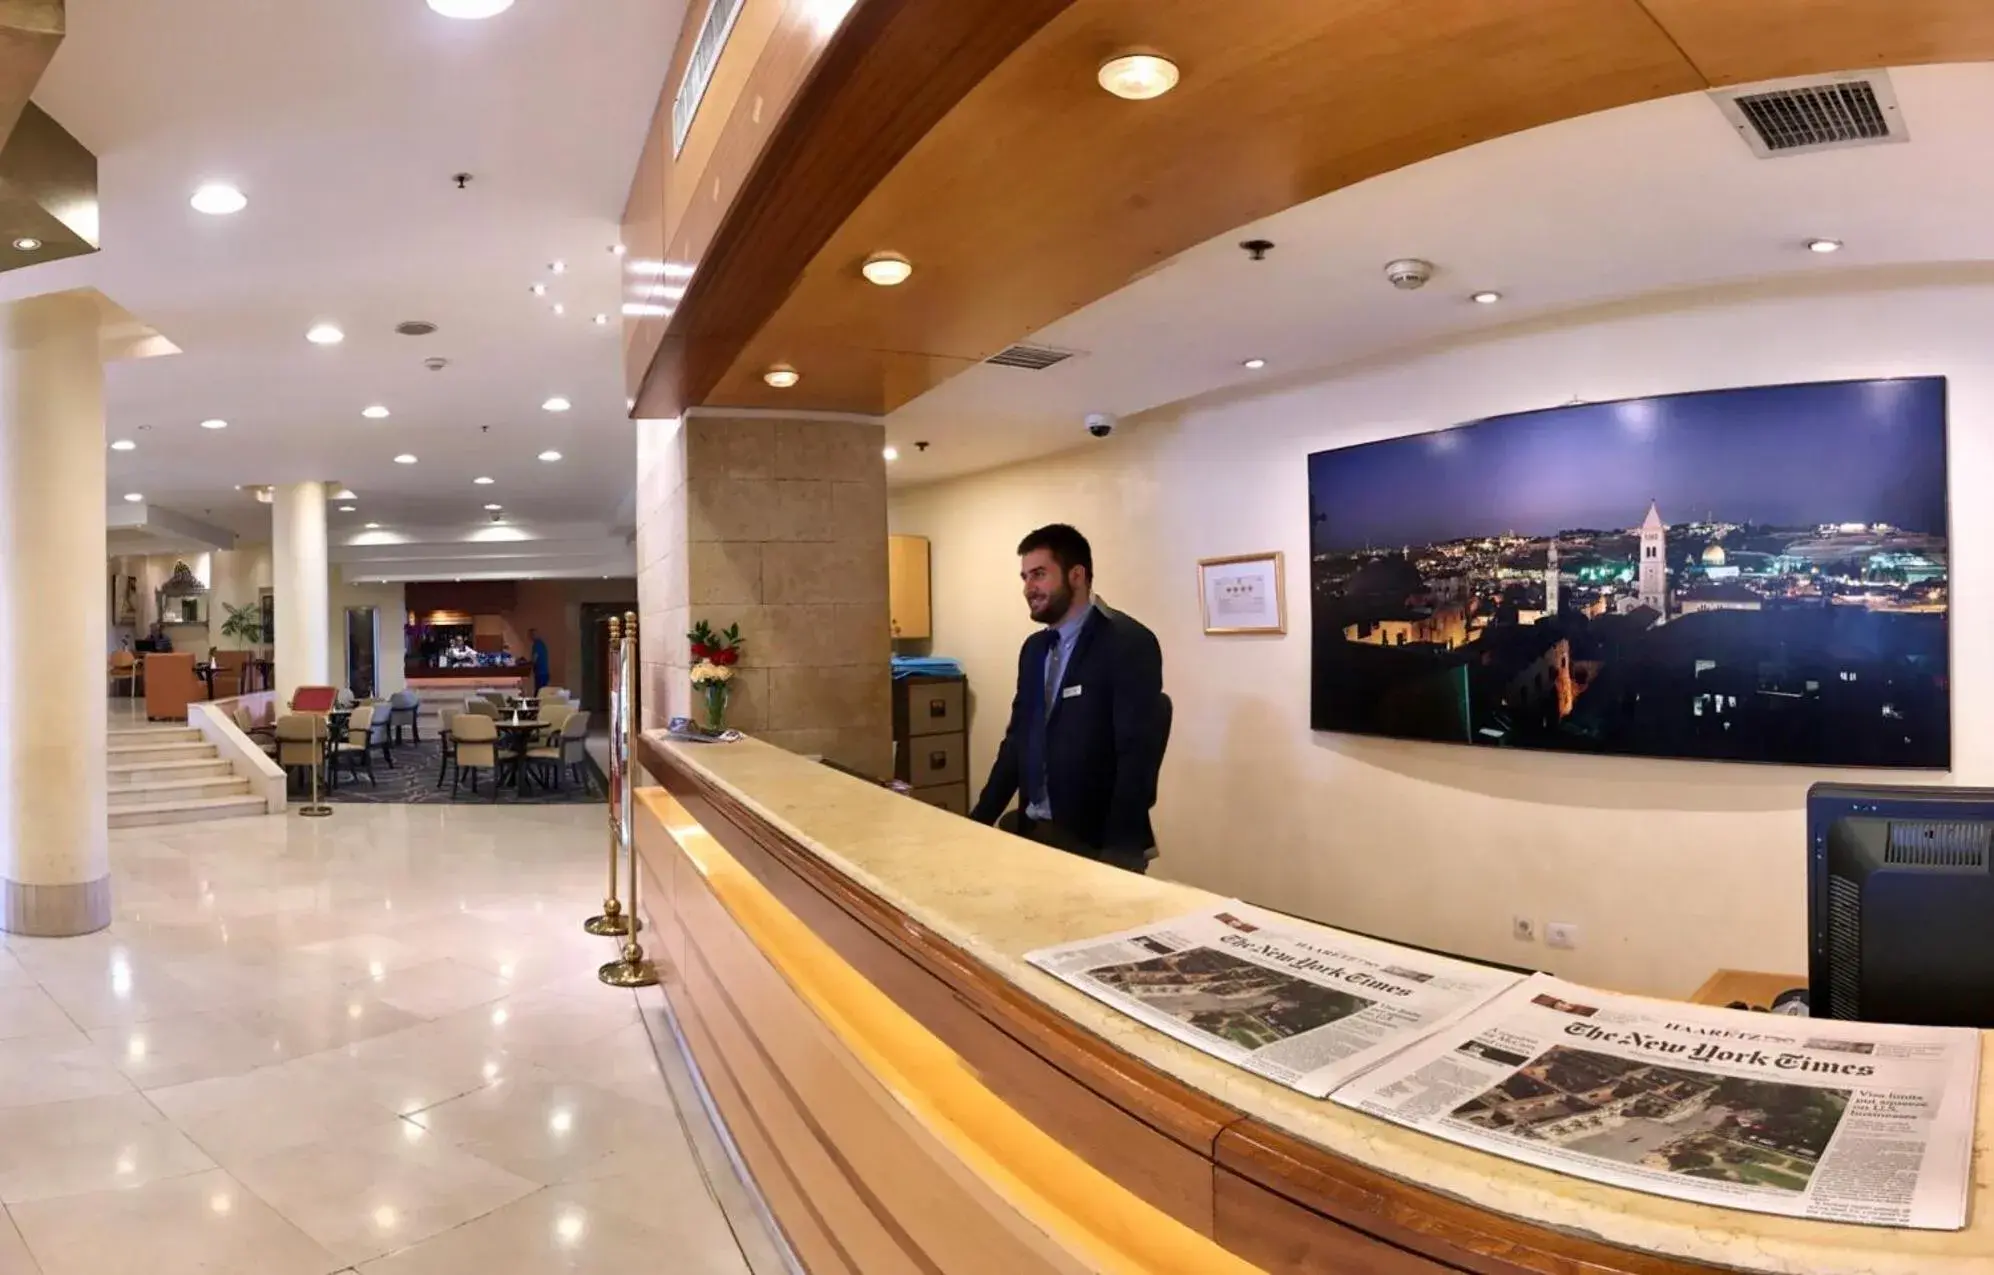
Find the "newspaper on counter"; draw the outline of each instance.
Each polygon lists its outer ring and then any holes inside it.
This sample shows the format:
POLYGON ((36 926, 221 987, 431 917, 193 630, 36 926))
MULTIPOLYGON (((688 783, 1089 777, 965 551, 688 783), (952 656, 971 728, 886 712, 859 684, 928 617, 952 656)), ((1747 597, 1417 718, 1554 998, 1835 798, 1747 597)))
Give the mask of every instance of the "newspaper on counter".
POLYGON ((1965 1224, 1980 1047, 1977 1031, 1854 1023, 1674 1004, 1604 993, 1538 974, 1444 1030, 1433 1034, 1335 1094, 1334 1101, 1450 1141, 1588 1179, 1700 1203, 1814 1219, 1930 1229, 1958 1229, 1965 1224))
POLYGON ((1190 1046, 1318 1098, 1420 1037, 1460 1017, 1517 982, 1521 975, 1398 946, 1262 911, 1235 900, 1211 909, 1132 930, 1030 952, 1025 959, 1078 989, 1190 1046))

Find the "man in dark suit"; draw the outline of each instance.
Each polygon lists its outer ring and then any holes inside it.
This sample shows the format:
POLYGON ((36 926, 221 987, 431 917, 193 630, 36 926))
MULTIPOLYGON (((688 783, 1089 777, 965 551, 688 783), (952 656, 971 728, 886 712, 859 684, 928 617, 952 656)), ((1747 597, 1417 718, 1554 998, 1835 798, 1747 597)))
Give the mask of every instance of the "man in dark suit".
POLYGON ((1141 873, 1154 840, 1149 819, 1161 757, 1162 660, 1154 633, 1131 617, 1109 609, 1092 595, 1092 548, 1073 527, 1056 523, 1030 533, 1019 546, 1024 594, 1033 619, 1046 627, 1022 644, 1016 694, 1004 740, 971 818, 1054 847, 1141 873), (1021 810, 1004 813, 1014 795, 1020 796, 1021 810))

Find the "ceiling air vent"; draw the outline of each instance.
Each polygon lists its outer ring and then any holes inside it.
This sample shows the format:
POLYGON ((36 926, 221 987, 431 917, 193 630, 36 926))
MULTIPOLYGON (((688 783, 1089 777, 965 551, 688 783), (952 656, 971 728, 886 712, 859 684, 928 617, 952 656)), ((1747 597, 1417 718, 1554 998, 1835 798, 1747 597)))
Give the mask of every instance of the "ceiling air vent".
POLYGON ((1074 356, 1074 352, 1047 347, 1024 344, 1016 344, 984 360, 988 364, 1032 370, 1045 370, 1074 356))
POLYGON ((1711 95, 1732 125, 1760 157, 1775 157, 1831 149, 1909 140, 1887 73, 1880 70, 1859 75, 1837 74, 1775 81, 1719 91, 1711 95))

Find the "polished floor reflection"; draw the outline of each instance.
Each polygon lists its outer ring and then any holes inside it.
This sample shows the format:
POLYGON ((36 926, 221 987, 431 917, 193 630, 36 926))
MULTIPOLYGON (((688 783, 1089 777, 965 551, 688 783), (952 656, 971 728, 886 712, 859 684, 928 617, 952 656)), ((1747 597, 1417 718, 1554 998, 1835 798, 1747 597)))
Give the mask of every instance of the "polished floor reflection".
POLYGON ((613 951, 578 925, 600 901, 604 836, 602 807, 343 806, 331 819, 269 818, 113 832, 117 920, 109 932, 67 941, 5 937, 0 975, 0 1275, 323 1275, 351 1270, 386 1275, 494 1275, 661 1270, 742 1275, 748 1268, 693 1156, 633 995, 600 986, 593 972, 613 951))

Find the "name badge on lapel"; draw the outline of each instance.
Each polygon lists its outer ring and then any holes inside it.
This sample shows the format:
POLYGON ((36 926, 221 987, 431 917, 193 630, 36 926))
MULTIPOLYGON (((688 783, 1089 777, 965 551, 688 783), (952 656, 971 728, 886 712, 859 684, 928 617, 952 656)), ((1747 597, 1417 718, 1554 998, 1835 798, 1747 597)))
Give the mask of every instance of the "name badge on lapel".
POLYGON ((1076 698, 1081 696, 1084 688, 1080 685, 1075 685, 1064 688, 1061 692, 1060 698, 1063 700, 1076 698))

